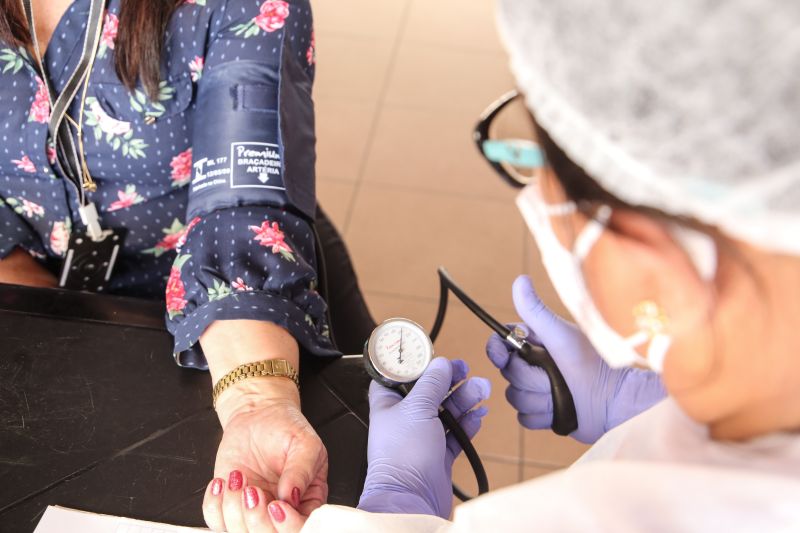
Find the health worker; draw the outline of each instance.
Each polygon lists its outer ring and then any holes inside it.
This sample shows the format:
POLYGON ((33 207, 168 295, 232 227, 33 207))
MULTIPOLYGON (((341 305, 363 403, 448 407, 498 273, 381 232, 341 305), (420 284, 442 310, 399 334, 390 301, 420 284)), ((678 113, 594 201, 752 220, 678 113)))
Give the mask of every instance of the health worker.
MULTIPOLYGON (((407 398, 373 383, 370 390, 369 469, 358 509, 324 505, 306 517, 282 500, 241 506, 247 531, 454 531, 665 531, 800 531, 800 126, 800 32, 800 3, 772 1, 499 0, 499 25, 536 135, 504 144, 485 121, 496 120, 519 100, 512 93, 491 107, 477 130, 489 133, 481 145, 484 155, 511 183, 527 182, 516 202, 535 239, 550 279, 576 324, 561 319, 544 306, 527 276, 518 278, 512 288, 513 302, 533 341, 542 344, 558 363, 575 399, 579 426, 573 437, 596 444, 570 468, 484 495, 451 510, 451 466, 459 450, 438 422, 437 409, 452 385, 466 377, 464 364, 436 358, 407 398), (531 169, 528 181, 517 171, 531 169)), ((499 336, 488 340, 487 354, 509 382, 506 396, 527 428, 545 428, 553 421, 549 389, 544 373, 527 365, 499 336)), ((485 410, 473 408, 489 393, 475 377, 444 403, 473 435, 485 410)))

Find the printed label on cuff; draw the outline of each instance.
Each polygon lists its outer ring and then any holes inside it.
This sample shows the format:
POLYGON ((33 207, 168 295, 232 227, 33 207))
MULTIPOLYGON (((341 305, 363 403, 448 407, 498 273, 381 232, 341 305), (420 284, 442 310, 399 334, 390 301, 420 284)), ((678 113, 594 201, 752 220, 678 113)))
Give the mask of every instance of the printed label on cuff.
POLYGON ((235 142, 231 144, 230 188, 261 188, 285 190, 282 180, 282 164, 280 148, 277 144, 258 142, 235 142))

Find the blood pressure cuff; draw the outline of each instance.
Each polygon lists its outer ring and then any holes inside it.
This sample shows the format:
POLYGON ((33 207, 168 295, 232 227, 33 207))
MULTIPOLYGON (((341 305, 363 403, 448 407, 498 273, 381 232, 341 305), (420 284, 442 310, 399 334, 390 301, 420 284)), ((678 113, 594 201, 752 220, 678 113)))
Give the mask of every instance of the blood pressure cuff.
POLYGON ((195 113, 193 149, 193 169, 190 187, 187 221, 215 210, 246 205, 272 206, 297 210, 313 222, 316 207, 315 192, 315 140, 313 103, 311 97, 312 80, 307 72, 292 58, 293 54, 284 40, 279 73, 268 63, 248 60, 226 61, 209 70, 198 85, 197 106, 195 113))

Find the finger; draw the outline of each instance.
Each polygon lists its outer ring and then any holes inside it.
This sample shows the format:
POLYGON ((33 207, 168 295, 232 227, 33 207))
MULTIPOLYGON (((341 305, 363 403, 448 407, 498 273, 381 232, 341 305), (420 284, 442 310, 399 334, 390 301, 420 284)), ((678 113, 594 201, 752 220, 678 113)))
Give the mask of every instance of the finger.
POLYGON ((455 359, 450 361, 452 369, 451 387, 456 384, 464 380, 467 376, 469 372, 469 368, 468 364, 464 361, 459 359, 455 359))
POLYGON ((466 381, 451 393, 444 405, 453 415, 457 419, 461 418, 465 413, 469 411, 476 405, 489 397, 491 390, 491 383, 486 378, 474 377, 466 381))
POLYGON ((287 451, 285 464, 278 483, 277 498, 289 502, 296 508, 300 506, 302 497, 312 482, 323 468, 327 468, 327 452, 320 438, 314 433, 310 431, 308 433, 295 437, 287 451))
POLYGON ((550 392, 550 383, 546 373, 543 369, 529 364, 514 353, 505 368, 501 370, 501 375, 513 386, 522 389, 537 392, 550 392))
POLYGON ((490 336, 486 345, 486 352, 493 365, 499 369, 505 368, 508 363, 510 352, 510 348, 499 335, 495 333, 490 336))
POLYGON ((228 533, 238 533, 247 531, 243 514, 242 495, 242 491, 246 483, 245 475, 239 470, 233 470, 229 473, 227 486, 223 492, 223 498, 222 507, 225 525, 228 533))
POLYGON ((268 501, 262 489, 255 486, 246 486, 242 492, 242 503, 244 510, 244 515, 248 533, 274 533, 275 529, 273 525, 267 509, 268 501))
MULTIPOLYGON (((481 426, 481 419, 488 413, 488 409, 485 405, 467 413, 459 420, 459 424, 470 440, 477 434, 481 426)), ((446 445, 450 460, 454 460, 462 451, 462 447, 454 434, 451 430, 446 437, 446 445)))
POLYGON ((438 357, 432 360, 425 372, 415 385, 407 397, 408 401, 413 404, 418 403, 429 403, 438 409, 448 392, 451 386, 453 373, 453 367, 450 361, 442 357, 438 357))
POLYGON ((275 500, 268 505, 268 510, 273 526, 278 533, 292 533, 300 531, 308 517, 302 515, 291 506, 284 502, 275 500))
POLYGON ((328 499, 328 487, 327 482, 328 468, 327 461, 322 470, 318 473, 317 477, 311 484, 301 498, 300 506, 295 508, 303 515, 308 516, 316 509, 325 504, 328 499))
POLYGON ((552 424, 553 416, 552 412, 548 413, 526 414, 518 414, 518 420, 520 424, 529 429, 549 429, 552 424))
POLYGON ((541 340, 545 346, 553 339, 558 339, 567 334, 568 324, 555 314, 541 301, 532 284, 530 277, 524 275, 516 278, 512 287, 512 296, 516 310, 520 317, 541 340))
POLYGON ((553 410, 552 401, 552 396, 548 393, 541 393, 528 391, 509 386, 506 390, 505 396, 508 402, 521 414, 543 414, 548 413, 552 414, 553 410))
POLYGON ((402 400, 402 395, 394 390, 379 384, 375 381, 371 381, 369 389, 369 398, 370 412, 378 412, 390 408, 402 400))
POLYGON ((225 480, 221 478, 214 478, 207 486, 202 506, 203 516, 208 527, 213 531, 226 531, 222 508, 223 498, 223 493, 225 485, 225 480))

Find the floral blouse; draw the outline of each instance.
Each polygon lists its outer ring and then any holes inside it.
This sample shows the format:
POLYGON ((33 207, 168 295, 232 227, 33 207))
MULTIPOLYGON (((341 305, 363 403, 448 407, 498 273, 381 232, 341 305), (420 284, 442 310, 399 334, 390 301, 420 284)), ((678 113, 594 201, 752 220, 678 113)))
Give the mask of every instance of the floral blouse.
MULTIPOLYGON (((83 141, 87 165, 98 187, 88 198, 96 204, 103 227, 126 227, 128 234, 106 293, 166 299, 167 328, 174 335, 176 360, 183 366, 207 368, 197 340, 208 325, 219 319, 253 319, 273 322, 287 329, 309 354, 335 355, 326 324, 326 304, 315 290, 317 280, 313 230, 310 224, 315 212, 313 109, 310 93, 315 59, 311 12, 309 0, 187 0, 175 11, 166 33, 160 90, 152 100, 141 87, 130 92, 116 76, 113 61, 121 0, 108 0, 102 38, 83 104, 83 141)), ((71 230, 81 225, 76 188, 60 173, 47 128, 50 111, 47 92, 27 51, 0 45, 0 259, 19 246, 47 265, 65 256, 71 230)), ((57 25, 42 61, 56 94, 64 87, 80 56, 90 0, 75 0, 57 25)), ((68 113, 77 120, 82 99, 80 90, 68 113)))

